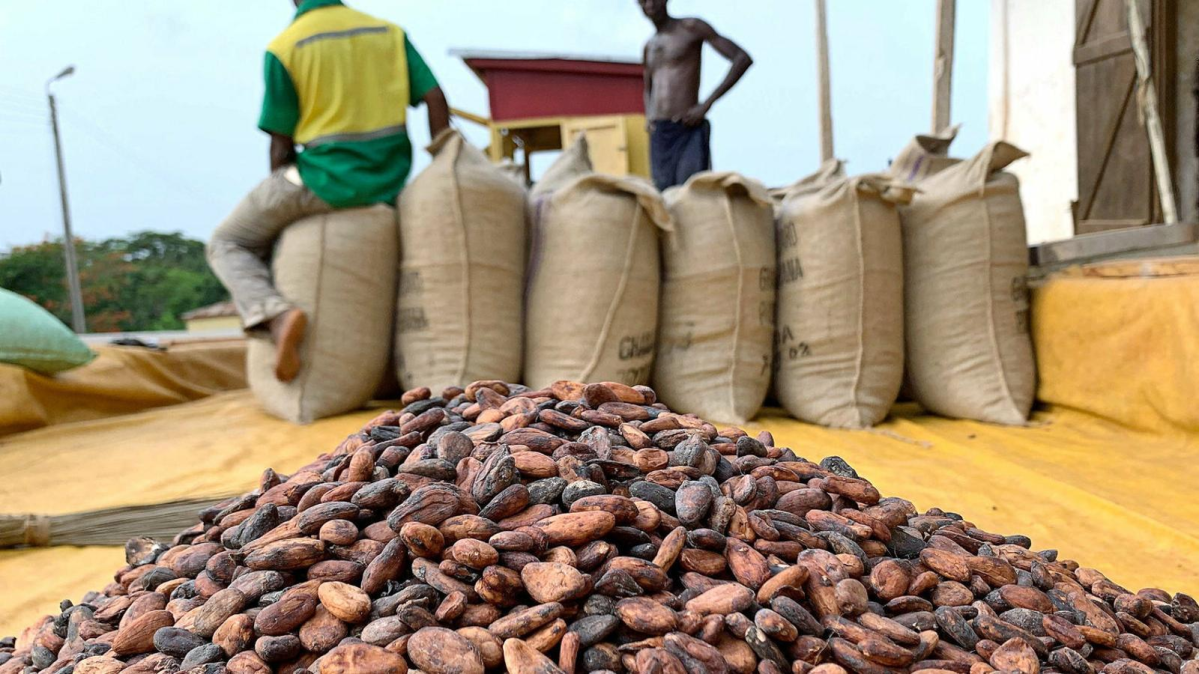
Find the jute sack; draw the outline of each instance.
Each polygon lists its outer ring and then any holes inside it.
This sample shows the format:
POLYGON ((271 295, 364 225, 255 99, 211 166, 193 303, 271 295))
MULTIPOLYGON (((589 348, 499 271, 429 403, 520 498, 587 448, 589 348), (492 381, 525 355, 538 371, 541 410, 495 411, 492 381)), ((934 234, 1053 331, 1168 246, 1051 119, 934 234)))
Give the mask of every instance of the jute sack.
POLYGON ((307 314, 308 326, 300 349, 302 365, 298 377, 289 383, 280 383, 274 376, 275 348, 270 340, 260 336, 249 340, 247 363, 249 385, 268 413, 300 424, 362 407, 371 397, 384 377, 392 338, 392 323, 395 307, 395 281, 398 247, 395 210, 388 206, 378 206, 337 211, 300 220, 286 228, 277 243, 272 267, 275 285, 282 295, 307 314))
POLYGON ((1001 169, 1027 154, 1008 143, 994 142, 977 155, 924 180, 910 206, 901 210, 904 231, 906 328, 908 372, 916 399, 929 411, 947 416, 1011 425, 1025 424, 1033 402, 1036 376, 1028 322, 1029 310, 1027 284, 1028 260, 1025 224, 1017 178, 1001 169))
MULTIPOLYGON (((949 156, 948 151, 960 128, 959 124, 938 133, 917 135, 902 149, 889 166, 888 173, 894 177, 916 185, 926 178, 960 162, 960 159, 949 156)), ((914 395, 905 364, 905 373, 898 400, 904 402, 914 401, 914 395)))
MULTIPOLYGON (((584 134, 580 134, 576 140, 560 154, 540 178, 529 190, 526 209, 528 222, 531 228, 529 249, 527 258, 529 265, 542 255, 540 248, 543 237, 538 235, 538 230, 541 220, 540 214, 554 193, 579 178, 594 173, 590 160, 588 143, 584 134)), ((526 276, 526 309, 529 280, 526 276)))
POLYGON ((523 188, 527 187, 526 175, 524 166, 517 164, 510 160, 505 160, 497 166, 498 170, 506 177, 515 182, 523 188))
POLYGON ((588 174, 574 180, 540 203, 535 234, 534 255, 530 262, 526 310, 525 383, 538 389, 562 379, 585 382, 614 381, 632 385, 648 383, 652 367, 658 315, 660 276, 658 229, 671 230, 670 216, 658 192, 642 178, 588 174))
POLYGON ((892 162, 888 170, 889 175, 911 184, 915 184, 960 162, 962 160, 948 156, 948 149, 955 139, 960 127, 956 125, 938 133, 917 135, 906 145, 892 162))
POLYGON ((775 250, 772 202, 763 184, 738 174, 703 172, 692 177, 682 186, 669 189, 664 196, 675 227, 662 246, 663 277, 657 346, 652 381, 660 400, 677 411, 693 413, 707 420, 741 424, 754 416, 764 400, 770 380, 775 296, 775 250))
POLYGON ((871 427, 884 419, 895 401, 904 374, 902 237, 897 205, 910 202, 913 188, 883 175, 868 175, 851 178, 836 178, 816 191, 801 191, 784 199, 780 221, 780 244, 787 271, 780 274, 777 321, 779 367, 774 378, 778 401, 795 417, 812 423, 841 428, 871 427))
MULTIPOLYGON (((775 225, 776 255, 776 293, 785 276, 795 277, 799 270, 799 261, 794 236, 789 237, 789 241, 783 241, 784 229, 781 222, 783 204, 786 197, 809 194, 817 191, 830 182, 844 177, 844 161, 835 158, 824 161, 816 172, 801 179, 785 187, 770 189, 775 225)), ((771 378, 765 403, 777 406, 781 404, 777 392, 778 371, 781 361, 778 345, 777 301, 771 378)))
POLYGON ((783 202, 787 197, 811 193, 819 190, 829 183, 845 176, 843 160, 835 159, 830 159, 824 161, 816 172, 801 179, 787 186, 768 190, 775 207, 774 211, 776 219, 781 215, 781 209, 783 202))
POLYGON ((589 154, 589 146, 585 134, 580 134, 574 143, 564 150, 532 187, 529 196, 530 207, 535 209, 538 204, 578 178, 594 172, 589 154))
POLYGON ((484 379, 518 380, 521 373, 523 283, 526 249, 525 190, 485 158, 482 152, 465 141, 457 131, 448 130, 439 135, 428 148, 434 159, 404 190, 400 199, 400 234, 403 245, 400 265, 395 362, 401 385, 406 389, 424 385, 437 392, 448 386, 484 379))

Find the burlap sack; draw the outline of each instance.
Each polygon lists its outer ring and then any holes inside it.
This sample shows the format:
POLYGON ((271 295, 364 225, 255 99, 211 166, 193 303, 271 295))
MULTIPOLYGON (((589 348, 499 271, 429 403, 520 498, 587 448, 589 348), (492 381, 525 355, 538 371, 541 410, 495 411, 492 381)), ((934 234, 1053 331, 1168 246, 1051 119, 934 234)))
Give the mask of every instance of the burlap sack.
POLYGON ((275 285, 283 296, 307 313, 308 328, 301 346, 302 367, 296 379, 284 385, 274 377, 274 345, 263 336, 249 339, 247 363, 249 385, 269 413, 300 424, 355 409, 366 403, 384 378, 392 337, 392 322, 395 306, 397 238, 395 210, 381 204, 375 207, 337 211, 300 220, 286 228, 278 241, 272 266, 275 285))
POLYGON ((658 229, 670 230, 670 216, 658 192, 642 178, 589 174, 574 180, 541 202, 535 231, 534 257, 530 260, 526 307, 525 383, 538 389, 561 379, 580 381, 615 381, 631 384, 647 384, 651 373, 658 316, 660 277, 658 229))
MULTIPOLYGON (((815 192, 827 184, 844 176, 844 161, 835 158, 824 161, 817 171, 785 187, 771 189, 770 194, 772 199, 776 241, 776 279, 781 279, 789 267, 794 274, 799 265, 798 257, 792 240, 790 250, 786 251, 781 237, 783 230, 780 224, 784 199, 789 195, 796 196, 815 192), (785 258, 783 253, 789 253, 785 258)), ((765 403, 774 406, 781 405, 777 392, 778 371, 781 361, 777 346, 778 338, 777 307, 771 377, 765 403)), ((781 281, 776 281, 776 300, 778 286, 781 281)))
POLYGON ((515 182, 523 188, 528 186, 525 169, 523 165, 517 164, 508 159, 497 165, 497 167, 502 174, 515 182))
POLYGON ((741 424, 756 415, 769 387, 773 336, 776 264, 772 204, 768 191, 758 182, 735 173, 702 173, 692 177, 682 186, 669 189, 664 196, 674 223, 674 231, 667 236, 662 248, 663 276, 657 347, 652 382, 660 400, 673 409, 694 414, 711 421, 741 424))
MULTIPOLYGON (((959 124, 938 133, 916 135, 900 152, 890 164, 888 172, 891 176, 916 185, 926 178, 960 162, 960 159, 949 156, 948 151, 960 128, 959 124)), ((915 399, 911 383, 905 367, 905 375, 897 400, 901 402, 909 402, 915 399)))
POLYGON ((816 172, 803 178, 785 187, 771 189, 769 192, 775 207, 776 220, 781 213, 781 206, 786 197, 812 193, 819 190, 829 183, 845 176, 844 167, 844 161, 839 159, 830 159, 824 161, 816 172))
POLYGON ((894 402, 903 377, 903 263, 900 223, 896 205, 910 201, 912 188, 881 174, 856 177, 833 179, 816 191, 802 190, 785 198, 779 223, 780 261, 775 389, 779 402, 795 417, 812 423, 841 428, 864 428, 883 421, 894 402))
POLYGON ((956 125, 939 133, 917 135, 906 145, 892 162, 888 170, 888 175, 911 184, 915 184, 960 162, 962 160, 948 156, 948 149, 955 139, 960 127, 956 125))
POLYGON ((579 177, 592 173, 593 169, 589 154, 589 146, 585 134, 580 134, 575 142, 565 149, 532 187, 529 194, 530 206, 536 207, 537 203, 549 197, 579 177))
POLYGON ((518 380, 521 373, 523 280, 526 250, 525 190, 490 163, 481 151, 467 143, 457 131, 448 130, 439 135, 428 148, 434 159, 404 190, 400 199, 400 233, 403 244, 399 280, 395 362, 400 382, 405 389, 426 385, 434 391, 483 379, 518 380))
POLYGON ((1029 310, 1027 287, 1028 253, 1024 219, 1017 178, 1001 169, 1027 154, 1008 143, 993 143, 972 159, 960 163, 924 180, 910 206, 900 210, 903 223, 906 285, 906 334, 909 377, 915 397, 927 410, 947 416, 1011 425, 1025 424, 1033 402, 1036 376, 1028 322, 1029 310))

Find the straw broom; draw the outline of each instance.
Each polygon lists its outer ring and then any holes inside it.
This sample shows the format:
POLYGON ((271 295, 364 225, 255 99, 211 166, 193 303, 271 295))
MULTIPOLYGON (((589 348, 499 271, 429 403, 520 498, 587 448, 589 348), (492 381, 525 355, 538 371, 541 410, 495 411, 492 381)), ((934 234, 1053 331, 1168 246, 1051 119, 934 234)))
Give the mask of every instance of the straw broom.
POLYGON ((121 507, 59 515, 15 514, 0 514, 0 549, 19 547, 124 545, 129 538, 144 536, 168 541, 178 533, 199 521, 198 512, 222 499, 195 499, 149 505, 121 507))

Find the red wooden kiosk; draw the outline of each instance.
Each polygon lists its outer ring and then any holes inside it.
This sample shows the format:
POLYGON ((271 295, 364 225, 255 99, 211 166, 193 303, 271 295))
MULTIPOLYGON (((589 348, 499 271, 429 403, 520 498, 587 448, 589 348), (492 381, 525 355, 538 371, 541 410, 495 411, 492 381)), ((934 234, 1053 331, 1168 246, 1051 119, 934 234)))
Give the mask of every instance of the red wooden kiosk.
POLYGON ((494 161, 515 160, 518 149, 523 154, 521 163, 528 170, 528 155, 535 152, 562 149, 584 131, 588 138, 592 161, 597 171, 618 175, 631 174, 649 176, 648 135, 645 129, 643 67, 639 60, 619 57, 596 57, 553 54, 458 50, 450 53, 463 59, 488 89, 490 119, 455 109, 456 115, 488 127, 491 132, 490 156, 494 161))

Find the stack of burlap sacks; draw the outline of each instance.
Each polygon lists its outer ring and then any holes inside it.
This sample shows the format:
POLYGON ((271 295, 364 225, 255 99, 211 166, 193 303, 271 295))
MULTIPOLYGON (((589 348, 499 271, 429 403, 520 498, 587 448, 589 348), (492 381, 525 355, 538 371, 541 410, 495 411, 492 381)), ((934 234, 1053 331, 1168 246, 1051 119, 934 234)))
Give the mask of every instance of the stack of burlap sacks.
POLYGON ((799 419, 833 427, 858 428, 871 426, 885 419, 906 377, 911 396, 928 411, 947 416, 1010 425, 1025 424, 1032 406, 1036 379, 1028 321, 1026 232, 1017 179, 1002 169, 1025 154, 1007 143, 992 143, 969 161, 950 159, 946 153, 956 131, 940 136, 918 136, 902 151, 887 174, 845 177, 838 162, 831 162, 818 173, 774 194, 778 202, 779 289, 774 387, 777 401, 799 419))
POLYGON ((441 389, 480 379, 520 380, 537 389, 561 379, 652 384, 666 405, 719 422, 742 423, 755 415, 773 388, 774 399, 800 420, 842 428, 867 428, 885 419, 906 377, 913 397, 932 413, 1004 424, 1023 424, 1031 409, 1035 376, 1027 323, 1025 230, 1016 179, 1001 169, 1024 154, 1006 143, 993 143, 970 161, 952 160, 946 152, 953 135, 916 137, 885 174, 847 177, 838 161, 786 188, 768 191, 756 181, 734 173, 703 173, 661 195, 643 178, 602 175, 592 170, 584 137, 563 153, 530 192, 452 130, 433 141, 433 162, 402 192, 398 215, 383 206, 311 218, 288 229, 278 245, 274 274, 282 292, 311 314, 311 328, 303 347, 305 367, 296 383, 278 384, 270 374, 270 344, 258 343, 251 350, 251 384, 270 412, 299 422, 339 413, 365 404, 392 371, 401 387, 441 389))

